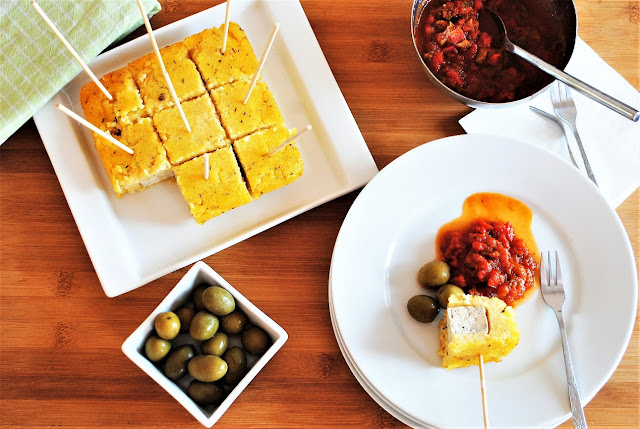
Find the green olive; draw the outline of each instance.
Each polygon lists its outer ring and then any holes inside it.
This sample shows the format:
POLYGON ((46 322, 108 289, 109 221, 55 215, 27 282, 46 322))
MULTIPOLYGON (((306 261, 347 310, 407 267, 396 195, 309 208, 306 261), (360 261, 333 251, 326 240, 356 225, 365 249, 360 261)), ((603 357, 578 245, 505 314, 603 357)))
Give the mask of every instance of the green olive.
POLYGON ((208 355, 199 355, 191 359, 188 364, 188 372, 194 379, 205 382, 213 382, 221 379, 227 372, 228 367, 226 362, 218 356, 208 355))
POLYGON ((437 294, 437 298, 441 306, 445 309, 448 305, 449 297, 452 295, 464 294, 464 291, 459 287, 455 285, 451 284, 445 284, 438 289, 437 294))
POLYGON ((204 309, 202 298, 203 292, 210 286, 207 284, 199 284, 193 291, 191 297, 191 299, 196 310, 200 311, 200 310, 204 309))
POLYGON ((426 295, 417 295, 408 300, 407 309, 412 318, 421 323, 428 323, 433 321, 437 316, 440 308, 436 299, 426 295))
POLYGON ((241 310, 237 309, 232 312, 222 317, 220 322, 221 324, 221 329, 225 332, 229 334, 236 335, 241 333, 245 327, 248 320, 245 314, 241 310))
POLYGON ((252 326, 245 330, 242 334, 241 340, 243 345, 244 349, 250 353, 258 355, 262 355, 268 348, 270 344, 270 339, 266 332, 258 327, 252 326))
POLYGON ((213 337, 217 331, 219 326, 219 321, 216 316, 205 311, 201 311, 196 313, 192 320, 189 332, 192 338, 201 341, 207 340, 213 337))
POLYGON ((218 316, 224 316, 232 312, 235 308, 235 301, 232 295, 228 291, 221 287, 217 286, 212 286, 203 291, 202 299, 204 307, 212 313, 218 316))
POLYGON ((193 318, 195 314, 195 310, 190 307, 183 307, 176 311, 176 314, 180 320, 180 332, 189 332, 190 325, 193 318))
POLYGON ((195 353, 194 346, 187 344, 185 344, 173 350, 168 356, 165 365, 164 373, 170 380, 176 381, 186 374, 188 362, 194 357, 195 353))
POLYGON ((229 344, 229 340, 228 336, 223 332, 219 331, 210 339, 202 342, 201 346, 201 350, 203 354, 219 356, 223 355, 227 349, 229 344))
POLYGON ((243 378, 247 371, 247 358, 243 349, 239 347, 236 346, 229 348, 223 356, 223 360, 227 363, 228 367, 227 373, 223 379, 223 382, 230 385, 235 385, 243 378))
POLYGON ((150 336, 145 343, 145 353, 149 360, 153 362, 159 361, 165 357, 169 352, 171 348, 171 342, 167 340, 160 338, 156 336, 150 336))
POLYGON ((421 267, 418 273, 418 281, 422 286, 430 288, 436 288, 447 283, 450 277, 450 271, 449 267, 445 262, 436 260, 428 263, 421 267))
POLYGON ((210 383, 193 380, 189 385, 187 391, 189 397, 197 403, 201 405, 206 405, 219 404, 224 400, 226 393, 223 387, 215 383, 210 383))
POLYGON ((161 338, 168 340, 172 340, 179 334, 181 325, 180 320, 176 314, 172 312, 163 312, 156 317, 155 322, 155 328, 157 335, 161 338))

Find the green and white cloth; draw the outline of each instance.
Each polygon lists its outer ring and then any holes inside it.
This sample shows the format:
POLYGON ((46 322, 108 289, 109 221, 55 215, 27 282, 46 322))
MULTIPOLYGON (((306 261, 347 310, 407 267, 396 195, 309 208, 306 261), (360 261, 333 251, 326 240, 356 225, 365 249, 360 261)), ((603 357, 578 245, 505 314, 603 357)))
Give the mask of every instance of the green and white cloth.
MULTIPOLYGON (((0 0, 0 145, 82 70, 80 66, 41 18, 28 0, 0 0)), ((136 0, 39 0, 38 4, 87 64, 111 44, 129 34, 143 23, 136 0)), ((162 8, 156 0, 142 0, 149 18, 162 8)))

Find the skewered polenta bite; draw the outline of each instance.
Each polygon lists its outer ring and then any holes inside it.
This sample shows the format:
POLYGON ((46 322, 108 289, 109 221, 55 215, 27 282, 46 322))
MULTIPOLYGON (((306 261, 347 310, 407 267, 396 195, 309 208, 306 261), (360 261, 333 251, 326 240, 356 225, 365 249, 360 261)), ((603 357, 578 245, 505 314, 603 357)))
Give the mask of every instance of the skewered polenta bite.
POLYGON ((243 169, 251 195, 255 198, 291 183, 298 179, 304 173, 304 164, 299 151, 294 141, 284 147, 272 156, 268 156, 269 152, 296 132, 281 125, 277 126, 255 132, 234 142, 234 148, 243 169))
POLYGON ((226 48, 224 54, 221 51, 223 40, 223 26, 209 30, 204 31, 193 36, 186 44, 191 45, 190 50, 191 57, 197 66, 208 90, 225 84, 230 83, 242 77, 252 77, 258 67, 258 62, 252 47, 245 33, 238 24, 230 22, 226 48))
POLYGON ((210 152, 221 147, 229 145, 225 132, 221 125, 212 102, 208 93, 192 100, 182 103, 183 110, 192 129, 191 133, 187 132, 176 106, 160 111, 154 115, 153 122, 161 138, 171 164, 176 165, 189 160, 206 152, 210 152))
POLYGON ((212 218, 248 202, 252 200, 245 184, 239 167, 231 147, 224 147, 209 154, 209 179, 204 179, 204 163, 202 155, 173 168, 177 183, 190 209, 192 216, 200 225, 212 218))
MULTIPOLYGON (((147 113, 151 115, 161 110, 175 105, 163 76, 155 53, 151 53, 130 63, 128 67, 135 81, 140 89, 147 113)), ((165 66, 180 102, 194 98, 205 93, 205 88, 194 63, 189 59, 187 47, 181 41, 160 50, 165 66)))
POLYGON ((136 120, 144 113, 142 100, 140 94, 131 74, 126 67, 104 75, 100 80, 114 99, 109 101, 94 82, 89 82, 81 88, 80 97, 81 103, 87 120, 94 125, 104 130, 117 128, 121 128, 123 124, 129 124, 136 120))
POLYGON ((263 81, 257 82, 246 105, 243 101, 250 86, 250 81, 244 77, 230 84, 221 86, 212 90, 211 94, 220 115, 221 121, 229 137, 233 140, 241 138, 257 130, 277 125, 284 125, 284 120, 271 92, 263 81))
POLYGON ((117 197, 136 191, 172 176, 171 166, 158 136, 154 129, 150 118, 143 118, 131 124, 124 125, 120 134, 112 136, 133 150, 133 154, 127 153, 100 136, 94 133, 96 147, 117 197))

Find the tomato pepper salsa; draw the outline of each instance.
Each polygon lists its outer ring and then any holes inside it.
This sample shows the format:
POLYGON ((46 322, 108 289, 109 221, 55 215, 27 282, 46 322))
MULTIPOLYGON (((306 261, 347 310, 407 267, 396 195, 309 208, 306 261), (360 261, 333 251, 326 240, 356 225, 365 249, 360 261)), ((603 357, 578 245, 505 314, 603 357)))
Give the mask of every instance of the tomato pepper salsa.
POLYGON ((474 100, 489 102, 506 102, 524 98, 536 92, 552 81, 551 77, 513 54, 505 52, 501 47, 497 47, 489 34, 481 30, 478 21, 478 11, 485 7, 492 9, 503 19, 509 38, 516 44, 552 64, 560 67, 566 48, 566 40, 561 30, 549 12, 535 1, 513 0, 430 0, 423 12, 415 32, 416 43, 425 63, 438 79, 451 89, 474 100))
POLYGON ((524 241, 515 237, 513 227, 509 222, 489 221, 482 219, 476 219, 466 229, 459 231, 448 231, 442 238, 440 245, 443 260, 450 266, 451 272, 450 283, 457 285, 472 294, 499 298, 509 305, 523 297, 526 291, 534 286, 534 274, 537 268, 537 264, 526 246, 524 241))

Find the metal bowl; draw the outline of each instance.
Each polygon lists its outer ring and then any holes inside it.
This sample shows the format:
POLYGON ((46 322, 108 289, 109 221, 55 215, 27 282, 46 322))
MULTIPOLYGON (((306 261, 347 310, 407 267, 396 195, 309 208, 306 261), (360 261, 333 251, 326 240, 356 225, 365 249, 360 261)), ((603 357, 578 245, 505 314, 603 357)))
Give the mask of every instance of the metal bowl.
MULTIPOLYGON (((549 87, 552 82, 534 93, 524 98, 508 102, 489 102, 479 101, 465 96, 453 90, 441 82, 430 70, 423 59, 416 44, 415 34, 418 29, 419 21, 425 7, 431 0, 414 0, 411 15, 411 34, 415 52, 418 57, 423 70, 431 82, 444 93, 459 102, 474 108, 495 108, 508 107, 529 100, 549 87)), ((549 11, 564 32, 567 44, 562 63, 563 64, 555 65, 563 71, 573 54, 575 43, 577 36, 577 13, 573 0, 528 0, 531 1, 538 1, 549 11)))

